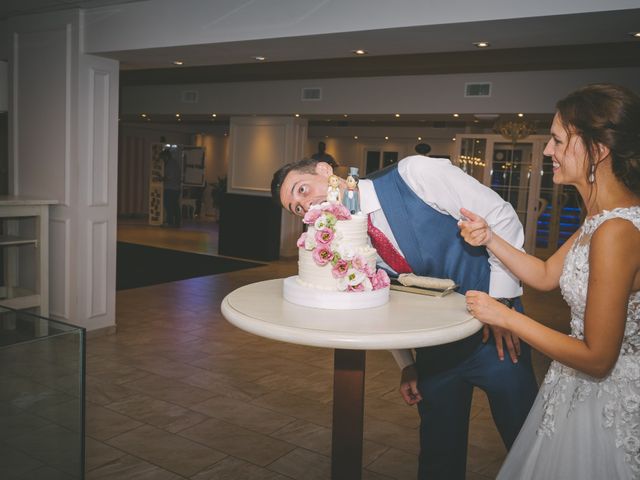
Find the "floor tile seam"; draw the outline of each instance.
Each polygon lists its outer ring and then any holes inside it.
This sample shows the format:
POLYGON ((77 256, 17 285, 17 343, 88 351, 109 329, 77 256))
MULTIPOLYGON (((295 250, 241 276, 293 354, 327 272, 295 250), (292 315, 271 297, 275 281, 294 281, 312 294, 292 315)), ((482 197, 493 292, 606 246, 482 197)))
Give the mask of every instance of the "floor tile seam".
MULTIPOLYGON (((314 454, 321 456, 325 458, 329 461, 329 465, 331 465, 331 455, 328 456, 301 446, 296 446, 296 448, 282 455, 269 464, 264 467, 273 472, 295 479, 295 477, 290 477, 290 476, 272 468, 273 464, 288 455, 295 450, 300 449, 298 450, 303 450, 309 453, 314 454)), ((296 479, 299 480, 301 479, 296 479)))
MULTIPOLYGON (((104 443, 110 447, 121 451, 125 451, 126 454, 138 458, 138 459, 162 469, 163 470, 173 473, 183 478, 189 478, 176 471, 155 463, 149 459, 146 459, 138 455, 128 451, 122 450, 122 448, 105 441, 101 442, 104 443)), ((214 464, 232 455, 230 455, 222 451, 206 445, 192 439, 176 434, 175 435, 191 442, 219 454, 223 457, 211 464, 204 467, 204 469, 209 468, 214 464)), ((148 426, 159 428, 146 424, 136 428, 136 429, 148 426)), ((191 476, 195 475, 201 471, 201 470, 191 475, 191 476)), ((134 430, 122 433, 130 433, 134 430)), ((112 437, 108 440, 112 440, 116 437, 112 437)))
MULTIPOLYGON (((173 434, 200 424, 210 419, 214 419, 216 418, 201 412, 193 410, 191 408, 172 402, 147 395, 144 395, 152 399, 160 401, 182 409, 194 414, 203 416, 204 418, 197 422, 175 431, 168 430, 165 426, 156 425, 132 416, 119 410, 114 409, 110 405, 117 402, 112 402, 102 407, 107 408, 113 412, 149 426, 151 426, 173 434)), ((125 400, 131 397, 126 397, 122 400, 125 400)))
MULTIPOLYGON (((109 444, 104 443, 110 447, 123 452, 125 456, 129 456, 134 458, 140 461, 158 468, 164 472, 170 473, 176 475, 181 479, 188 480, 190 477, 186 477, 179 473, 168 469, 164 467, 152 462, 133 453, 119 449, 119 448, 109 444)), ((85 472, 92 472, 98 469, 106 466, 111 464, 115 464, 117 461, 122 459, 122 457, 118 457, 118 458, 110 461, 98 467, 93 468, 88 471, 85 467, 85 472)))

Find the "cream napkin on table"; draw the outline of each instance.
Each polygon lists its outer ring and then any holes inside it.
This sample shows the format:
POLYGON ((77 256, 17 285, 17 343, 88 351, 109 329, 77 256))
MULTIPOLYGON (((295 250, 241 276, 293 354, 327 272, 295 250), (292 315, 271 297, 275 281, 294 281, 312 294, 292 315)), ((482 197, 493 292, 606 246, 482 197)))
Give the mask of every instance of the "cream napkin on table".
POLYGON ((407 274, 400 274, 398 277, 398 281, 405 286, 414 286, 436 290, 446 290, 452 288, 456 285, 454 281, 450 279, 446 279, 422 276, 419 276, 412 273, 407 274))

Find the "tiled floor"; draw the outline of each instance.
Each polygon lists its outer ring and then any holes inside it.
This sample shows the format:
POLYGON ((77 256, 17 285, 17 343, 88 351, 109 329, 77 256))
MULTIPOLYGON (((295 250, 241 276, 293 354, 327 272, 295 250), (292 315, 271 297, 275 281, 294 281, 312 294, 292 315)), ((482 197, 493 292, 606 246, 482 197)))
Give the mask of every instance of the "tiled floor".
MULTIPOLYGON (((225 322, 218 308, 224 296, 237 287, 260 280, 287 276, 296 270, 294 261, 276 261, 264 267, 117 292, 117 335, 90 338, 87 347, 87 479, 319 479, 329 479, 332 378, 332 351, 275 342, 246 333, 225 322)), ((400 371, 387 351, 367 352, 364 461, 364 479, 415 479, 418 449, 418 412, 404 405, 397 392, 400 371)), ((473 402, 467 479, 493 479, 506 453, 491 419, 485 396, 477 391, 473 402)), ((141 227, 130 222, 119 227, 119 239, 215 253, 215 224, 205 224, 179 230, 141 227)), ((534 294, 527 292, 524 306, 537 318, 566 329, 568 313, 558 293, 534 294)), ((537 374, 544 374, 547 363, 542 356, 535 355, 537 374)))

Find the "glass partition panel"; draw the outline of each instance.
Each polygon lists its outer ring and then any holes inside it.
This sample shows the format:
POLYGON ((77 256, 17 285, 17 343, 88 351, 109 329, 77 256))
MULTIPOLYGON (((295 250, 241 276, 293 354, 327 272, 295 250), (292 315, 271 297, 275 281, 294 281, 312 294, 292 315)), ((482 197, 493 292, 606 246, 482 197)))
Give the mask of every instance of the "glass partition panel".
POLYGON ((491 175, 491 188, 495 191, 505 200, 512 204, 517 213, 522 224, 526 226, 528 201, 531 177, 531 144, 513 144, 496 143, 494 148, 491 175))
POLYGON ((485 157, 486 159, 487 139, 469 138, 462 138, 460 147, 459 164, 460 168, 468 174, 472 176, 482 183, 484 183, 483 178, 486 164, 485 157))
POLYGON ((0 476, 4 479, 22 478, 49 479, 84 479, 84 391, 85 369, 85 329, 41 317, 30 313, 0 307, 0 439, 2 472, 0 476))
POLYGON ((557 185, 553 183, 553 169, 551 157, 545 156, 542 164, 540 196, 540 213, 537 223, 536 248, 542 251, 548 249, 548 255, 558 249, 580 226, 584 218, 579 195, 575 187, 568 185, 557 185))

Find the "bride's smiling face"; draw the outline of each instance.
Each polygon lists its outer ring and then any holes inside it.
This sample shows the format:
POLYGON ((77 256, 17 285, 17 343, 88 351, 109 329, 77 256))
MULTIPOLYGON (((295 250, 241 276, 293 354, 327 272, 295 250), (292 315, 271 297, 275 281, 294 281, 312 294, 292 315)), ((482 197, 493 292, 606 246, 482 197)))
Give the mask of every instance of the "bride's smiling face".
POLYGON ((551 137, 544 150, 544 155, 551 156, 553 163, 553 182, 557 184, 564 184, 575 185, 586 184, 588 164, 586 149, 582 140, 571 126, 568 132, 563 125, 561 117, 556 112, 551 128, 551 137))

